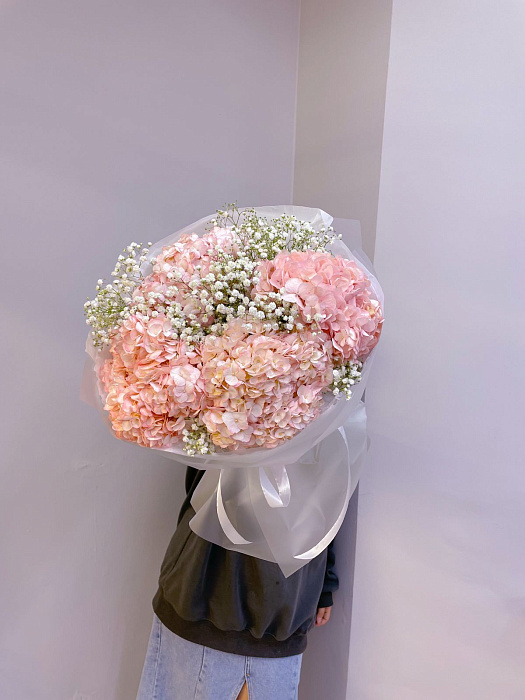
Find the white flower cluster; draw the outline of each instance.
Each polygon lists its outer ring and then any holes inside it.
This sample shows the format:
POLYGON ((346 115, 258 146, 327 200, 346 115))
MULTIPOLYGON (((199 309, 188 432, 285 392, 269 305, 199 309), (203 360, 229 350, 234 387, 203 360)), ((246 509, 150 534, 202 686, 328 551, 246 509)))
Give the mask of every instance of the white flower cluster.
MULTIPOLYGON (((282 300, 282 290, 252 295, 252 288, 258 283, 257 268, 261 260, 271 260, 282 251, 302 251, 311 250, 327 252, 327 246, 336 239, 332 226, 315 231, 311 223, 286 214, 271 221, 256 214, 254 209, 239 210, 235 204, 227 204, 210 223, 210 230, 217 226, 230 228, 239 249, 236 254, 223 251, 218 245, 207 250, 213 261, 206 276, 200 276, 201 265, 196 265, 195 273, 187 284, 183 279, 183 271, 175 268, 167 274, 169 286, 164 292, 147 291, 144 295, 132 295, 143 280, 141 265, 147 258, 150 245, 141 249, 143 245, 132 242, 119 257, 112 274, 115 279, 104 286, 104 280, 98 280, 96 299, 84 302, 86 323, 92 326, 91 333, 94 345, 99 348, 108 344, 124 319, 133 314, 144 320, 164 314, 171 322, 171 329, 166 334, 186 341, 189 349, 209 335, 219 336, 228 322, 237 317, 243 318, 243 327, 248 331, 252 329, 254 321, 263 322, 263 331, 301 331, 306 325, 295 320, 299 313, 298 305, 282 300), (188 312, 187 305, 181 303, 181 295, 191 300, 192 311, 188 312), (141 254, 137 261, 137 254, 140 249, 141 254)), ((313 333, 323 318, 319 313, 312 318, 307 318, 306 323, 313 333)))
POLYGON ((260 280, 255 272, 258 262, 250 259, 245 249, 241 249, 236 257, 217 248, 213 253, 215 260, 210 267, 210 272, 203 277, 190 281, 191 294, 201 305, 204 321, 213 320, 212 325, 205 329, 208 334, 220 335, 225 325, 235 318, 242 318, 245 330, 251 330, 255 321, 263 322, 263 330, 267 331, 284 329, 292 331, 295 327, 295 318, 299 312, 296 305, 283 301, 279 292, 271 292, 267 294, 256 293, 252 299, 251 290, 260 280))
MULTIPOLYGON (((195 343, 201 342, 206 334, 206 329, 201 323, 197 315, 193 313, 185 314, 182 305, 176 301, 168 301, 166 306, 160 308, 170 320, 172 325, 171 331, 165 333, 164 335, 185 340, 189 350, 193 348, 195 343)), ((170 296, 170 290, 166 293, 170 296)))
POLYGON ((184 450, 188 455, 203 454, 207 454, 215 452, 215 447, 205 426, 196 421, 193 421, 190 429, 184 428, 182 432, 183 434, 184 450))
POLYGON ((257 214, 253 208, 245 209, 241 213, 235 204, 227 204, 224 209, 217 211, 217 216, 211 223, 218 226, 231 228, 238 238, 248 257, 256 262, 265 259, 271 260, 282 251, 301 251, 312 250, 318 252, 330 252, 327 247, 332 244, 336 238, 341 239, 343 234, 335 234, 332 226, 323 227, 316 231, 313 225, 309 222, 298 219, 292 215, 283 215, 271 220, 257 214))
POLYGON ((114 269, 111 274, 114 279, 111 283, 104 284, 104 279, 99 279, 96 286, 97 294, 94 300, 87 299, 84 305, 84 311, 86 318, 86 323, 92 327, 91 335, 95 346, 99 348, 111 342, 111 337, 118 328, 123 319, 129 315, 133 291, 141 283, 143 278, 140 267, 147 258, 149 247, 153 244, 148 241, 148 247, 142 247, 142 243, 131 242, 123 251, 125 255, 120 254, 114 269), (137 253, 141 248, 141 254, 137 262, 137 253))
POLYGON ((352 394, 351 386, 353 385, 361 380, 361 371, 364 363, 360 361, 350 361, 333 370, 333 381, 330 388, 334 395, 344 394, 347 399, 351 399, 352 394))

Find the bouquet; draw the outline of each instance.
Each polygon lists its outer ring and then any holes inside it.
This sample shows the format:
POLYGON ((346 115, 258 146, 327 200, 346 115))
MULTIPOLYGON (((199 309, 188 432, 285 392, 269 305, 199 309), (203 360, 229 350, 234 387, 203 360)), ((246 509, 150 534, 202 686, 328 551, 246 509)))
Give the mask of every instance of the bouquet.
POLYGON ((98 407, 115 437, 158 451, 180 462, 207 470, 191 500, 196 513, 190 525, 199 535, 218 544, 277 562, 288 576, 322 550, 338 530, 356 480, 350 473, 366 452, 365 412, 361 397, 372 356, 383 326, 383 295, 373 272, 343 244, 324 211, 299 207, 240 208, 232 204, 155 244, 131 243, 118 258, 109 283, 98 280, 96 297, 85 302, 86 321, 91 327, 86 346, 90 361, 85 370, 82 397, 98 407), (342 440, 333 440, 336 429, 342 440))

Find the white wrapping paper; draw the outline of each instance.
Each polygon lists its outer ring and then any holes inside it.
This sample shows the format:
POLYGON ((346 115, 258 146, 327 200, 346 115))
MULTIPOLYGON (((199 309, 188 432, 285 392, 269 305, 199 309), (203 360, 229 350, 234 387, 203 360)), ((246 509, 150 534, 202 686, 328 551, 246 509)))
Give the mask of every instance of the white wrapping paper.
MULTIPOLYGON (((350 498, 357 484, 369 444, 366 427, 366 410, 362 399, 377 344, 363 364, 361 381, 353 386, 352 397, 325 395, 325 406, 320 416, 288 441, 274 448, 243 448, 233 452, 219 449, 213 454, 188 456, 180 445, 164 449, 150 448, 179 463, 206 470, 191 499, 191 503, 196 512, 189 524, 192 530, 201 537, 225 548, 277 563, 287 578, 322 551, 335 536, 344 518, 350 498)), ((110 354, 107 348, 101 351, 94 347, 89 333, 86 345, 87 357, 81 387, 81 399, 98 409, 110 430, 114 434, 108 415, 104 409, 105 391, 95 372, 110 354)), ((256 208, 257 213, 268 218, 277 217, 285 213, 313 223, 314 227, 329 226, 334 219, 323 210, 288 205, 256 208)), ((342 241, 336 240, 331 247, 332 252, 349 259, 355 259, 366 272, 372 284, 373 296, 384 306, 384 296, 371 263, 361 249, 350 250, 342 241)), ((184 233, 203 234, 213 214, 155 243, 150 250, 149 259, 159 254, 163 247, 176 241, 184 233)), ((141 268, 144 275, 151 273, 151 265, 145 262, 141 268)))

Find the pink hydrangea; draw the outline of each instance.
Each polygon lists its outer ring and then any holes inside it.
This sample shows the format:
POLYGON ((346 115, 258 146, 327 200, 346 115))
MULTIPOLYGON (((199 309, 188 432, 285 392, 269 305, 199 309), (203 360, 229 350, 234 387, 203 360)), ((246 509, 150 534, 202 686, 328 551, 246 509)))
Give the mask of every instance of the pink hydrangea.
POLYGON ((222 336, 215 339, 206 338, 201 347, 202 375, 207 402, 201 416, 215 445, 225 448, 234 449, 257 446, 273 447, 290 438, 318 416, 323 402, 322 393, 332 380, 332 346, 329 339, 321 334, 316 336, 307 331, 286 334, 280 332, 262 333, 262 326, 255 322, 251 331, 244 331, 241 319, 234 319, 227 326, 222 336))
POLYGON ((320 327, 330 337, 336 355, 345 360, 365 359, 379 340, 383 319, 382 310, 378 301, 371 297, 371 282, 360 266, 354 261, 327 253, 311 251, 280 252, 272 261, 263 261, 258 265, 260 279, 251 294, 282 290, 283 299, 298 305, 303 322, 308 322, 308 314, 312 319, 315 314, 327 315, 320 323, 320 327))
POLYGON ((188 351, 184 342, 164 334, 172 326, 169 320, 161 316, 144 321, 131 314, 123 323, 110 348, 112 357, 104 363, 100 375, 107 393, 105 408, 108 412, 117 436, 150 447, 165 447, 180 439, 188 418, 197 416, 205 404, 204 389, 198 353, 188 351))
POLYGON ((175 243, 163 247, 161 253, 157 256, 153 267, 153 271, 161 281, 166 282, 168 273, 176 270, 181 272, 183 281, 187 283, 196 272, 196 265, 201 265, 198 275, 202 277, 208 274, 210 265, 214 257, 213 252, 210 256, 209 250, 214 250, 218 247, 222 251, 236 255, 238 251, 238 246, 230 229, 215 226, 207 233, 200 237, 196 233, 182 235, 175 243))
POLYGON ((192 278, 198 279, 208 274, 210 270, 210 265, 216 254, 208 252, 217 248, 222 251, 237 254, 238 246, 234 240, 230 229, 222 228, 216 226, 200 238, 197 234, 183 234, 175 243, 163 247, 161 252, 157 255, 153 264, 153 270, 133 292, 134 301, 138 296, 144 296, 151 292, 165 295, 168 289, 178 292, 168 298, 172 301, 180 303, 182 308, 182 314, 186 317, 194 314, 198 322, 205 327, 210 325, 215 321, 210 315, 206 315, 202 304, 194 297, 189 295, 190 288, 188 284, 192 278), (167 278, 168 274, 177 272, 181 274, 181 280, 167 278), (196 265, 202 266, 197 270, 196 265))
POLYGON ((164 295, 164 297, 159 297, 159 301, 163 301, 168 298, 166 294, 168 289, 175 290, 176 294, 169 296, 169 300, 180 303, 182 310, 182 314, 188 318, 191 313, 195 315, 199 323, 203 326, 207 326, 213 324, 213 319, 209 317, 205 320, 205 313, 203 305, 194 297, 188 294, 189 289, 185 283, 181 282, 169 281, 163 273, 155 272, 146 277, 136 288, 133 293, 133 299, 135 302, 138 296, 145 296, 151 292, 164 295))

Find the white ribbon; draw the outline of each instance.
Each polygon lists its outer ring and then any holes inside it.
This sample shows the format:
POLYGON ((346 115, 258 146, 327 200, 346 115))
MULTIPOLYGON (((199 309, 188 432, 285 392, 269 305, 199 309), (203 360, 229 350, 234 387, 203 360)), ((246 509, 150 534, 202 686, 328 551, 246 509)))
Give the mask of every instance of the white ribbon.
POLYGON ((191 529, 198 535, 225 548, 278 563, 285 576, 289 576, 324 550, 336 535, 344 519, 350 498, 358 481, 363 461, 370 442, 366 430, 366 412, 362 401, 339 429, 327 436, 293 464, 272 466, 271 471, 275 486, 265 468, 246 468, 235 470, 206 470, 192 496, 191 503, 196 512, 189 524, 191 529), (223 487, 225 483, 229 492, 225 495, 223 487), (294 501, 293 481, 297 490, 294 501))
POLYGON ((277 490, 271 482, 264 467, 259 467, 259 476, 262 490, 269 506, 274 508, 279 507, 285 507, 289 504, 291 496, 291 490, 289 478, 286 469, 284 465, 277 466, 271 465, 269 468, 276 481, 277 490))
POLYGON ((228 516, 223 502, 221 484, 221 478, 223 475, 223 470, 220 470, 219 478, 217 484, 216 494, 217 513, 221 526, 229 540, 236 545, 240 544, 245 545, 252 544, 252 542, 242 537, 235 528, 231 522, 228 516))

